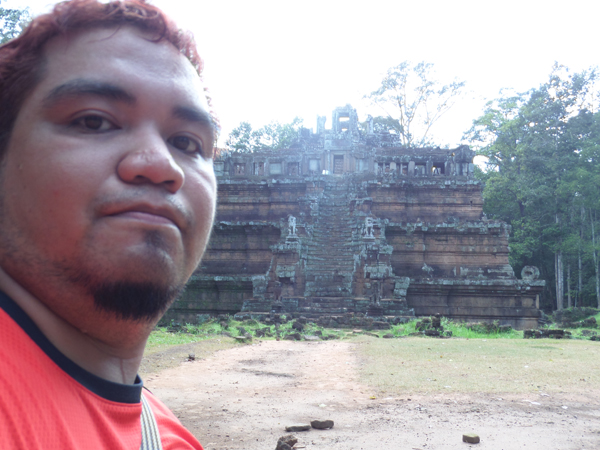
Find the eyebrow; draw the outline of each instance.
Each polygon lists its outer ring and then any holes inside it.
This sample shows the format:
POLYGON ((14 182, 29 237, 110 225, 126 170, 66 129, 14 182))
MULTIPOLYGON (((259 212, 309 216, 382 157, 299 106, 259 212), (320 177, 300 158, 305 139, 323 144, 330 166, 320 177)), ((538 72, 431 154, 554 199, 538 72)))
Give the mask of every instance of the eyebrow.
MULTIPOLYGON (((44 106, 48 108, 60 101, 87 95, 97 96, 131 105, 136 104, 136 97, 120 87, 109 83, 82 79, 76 79, 67 82, 56 87, 46 96, 43 102, 44 106)), ((209 127, 214 134, 217 128, 215 121, 211 115, 204 111, 193 107, 181 106, 175 106, 172 111, 173 117, 190 122, 202 124, 209 127)))
POLYGON ((67 82, 54 88, 44 99, 44 105, 48 107, 60 101, 81 96, 88 95, 96 96, 125 103, 131 105, 136 102, 136 97, 119 87, 109 83, 80 79, 75 79, 67 82))
POLYGON ((182 120, 205 125, 209 126, 213 131, 217 127, 211 115, 204 111, 193 107, 178 106, 173 109, 173 116, 177 118, 182 120))

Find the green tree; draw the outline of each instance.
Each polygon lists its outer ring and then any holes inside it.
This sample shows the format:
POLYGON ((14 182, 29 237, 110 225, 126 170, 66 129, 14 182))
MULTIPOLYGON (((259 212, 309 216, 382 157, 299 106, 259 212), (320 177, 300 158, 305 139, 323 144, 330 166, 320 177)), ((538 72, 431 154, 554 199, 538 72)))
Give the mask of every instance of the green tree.
POLYGON ((255 131, 253 131, 250 123, 244 121, 230 132, 225 144, 230 151, 241 152, 243 153, 248 152, 252 152, 260 147, 259 138, 255 131))
POLYGON ((245 153, 265 149, 277 150, 289 148, 298 138, 298 134, 303 122, 300 118, 296 117, 289 124, 284 124, 274 121, 254 131, 249 122, 241 122, 229 135, 225 145, 231 151, 245 153))
POLYGON ((2 1, 0 0, 0 45, 18 36, 23 30, 31 19, 30 13, 28 8, 22 10, 20 9, 8 9, 1 6, 2 1))
MULTIPOLYGON (((373 118, 373 131, 376 133, 391 133, 400 135, 402 128, 398 120, 388 116, 378 116, 373 118)), ((369 125, 369 120, 360 123, 361 130, 365 133, 369 132, 368 131, 369 125)))
POLYGON ((465 85, 465 81, 455 81, 445 85, 434 79, 433 67, 431 63, 422 62, 415 64, 405 61, 400 64, 389 69, 383 79, 379 88, 363 97, 384 111, 384 116, 396 122, 388 123, 389 127, 400 135, 402 144, 407 147, 422 147, 432 145, 429 138, 431 129, 434 125, 456 102, 462 94, 465 85))
MULTIPOLYGON (((565 305, 565 294, 569 305, 572 299, 573 275, 577 271, 580 279, 590 272, 590 260, 598 259, 598 252, 594 250, 597 231, 598 205, 593 199, 598 198, 599 179, 595 175, 598 171, 598 117, 595 93, 596 70, 592 69, 572 75, 567 68, 556 64, 547 82, 538 88, 522 94, 504 97, 489 103, 483 115, 475 121, 466 138, 474 142, 479 154, 488 157, 488 170, 478 174, 485 183, 484 195, 486 215, 507 221, 512 227, 510 262, 518 273, 525 264, 537 265, 546 279, 554 306, 559 310, 565 305)), ((578 299, 584 283, 580 281, 577 287, 578 299)), ((595 261, 593 272, 598 273, 598 265, 595 261)), ((597 291, 600 280, 595 280, 597 291)), ((600 305, 600 294, 595 302, 600 305)))

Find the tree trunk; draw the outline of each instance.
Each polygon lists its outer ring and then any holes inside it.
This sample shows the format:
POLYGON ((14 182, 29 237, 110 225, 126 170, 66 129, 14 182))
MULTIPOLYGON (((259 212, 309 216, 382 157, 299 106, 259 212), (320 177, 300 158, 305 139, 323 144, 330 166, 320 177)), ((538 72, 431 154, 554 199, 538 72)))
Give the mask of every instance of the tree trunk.
POLYGON ((581 293, 583 288, 582 275, 582 247, 584 236, 585 207, 581 206, 580 236, 578 248, 578 288, 577 295, 575 301, 575 307, 577 307, 581 298, 581 293))
POLYGON ((562 251, 558 250, 555 254, 555 267, 556 289, 556 294, 557 310, 562 310, 564 306, 564 275, 563 270, 562 251))
MULTIPOLYGON (((555 268, 556 290, 556 296, 557 310, 562 310, 564 306, 564 276, 562 254, 562 250, 558 249, 555 254, 555 268)), ((555 215, 556 223, 560 225, 560 220, 558 214, 555 215)))
POLYGON ((598 263, 598 257, 597 253, 595 235, 594 220, 596 216, 595 211, 594 211, 593 215, 590 211, 590 218, 592 238, 592 254, 594 263, 595 277, 596 296, 597 298, 597 307, 600 308, 600 277, 598 263))
POLYGON ((578 252, 578 287, 577 294, 575 297, 574 306, 577 307, 579 302, 582 290, 582 259, 581 248, 578 252))
POLYGON ((569 261, 567 264, 567 284, 566 288, 567 292, 567 307, 570 308, 572 307, 571 285, 571 265, 569 261))

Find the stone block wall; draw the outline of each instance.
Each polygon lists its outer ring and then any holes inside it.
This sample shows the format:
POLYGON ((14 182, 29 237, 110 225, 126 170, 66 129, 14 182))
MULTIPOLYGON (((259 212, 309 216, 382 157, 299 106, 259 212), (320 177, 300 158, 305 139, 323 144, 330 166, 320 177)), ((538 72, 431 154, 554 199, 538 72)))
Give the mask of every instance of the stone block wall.
MULTIPOLYGON (((188 320, 201 313, 235 313, 268 314, 274 311, 317 317, 359 314, 378 319, 440 314, 456 319, 470 321, 497 321, 519 328, 536 326, 539 314, 537 304, 545 282, 537 280, 535 267, 525 280, 518 280, 508 262, 508 226, 501 222, 487 220, 483 215, 482 185, 473 178, 473 152, 466 146, 450 149, 431 148, 417 149, 401 148, 395 135, 361 131, 356 123, 346 123, 327 131, 321 121, 317 133, 304 129, 290 149, 262 151, 244 154, 222 154, 215 162, 219 190, 216 222, 206 254, 184 295, 173 305, 167 317, 188 320)), ((356 112, 348 105, 334 112, 334 120, 344 117, 356 121, 356 112)))

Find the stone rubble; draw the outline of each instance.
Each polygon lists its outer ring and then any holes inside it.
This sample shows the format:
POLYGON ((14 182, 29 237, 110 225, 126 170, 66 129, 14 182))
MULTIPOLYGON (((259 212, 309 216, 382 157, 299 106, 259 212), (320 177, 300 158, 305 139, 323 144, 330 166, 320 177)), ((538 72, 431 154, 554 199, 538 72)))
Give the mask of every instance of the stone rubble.
POLYGON ((334 424, 333 420, 328 419, 326 420, 312 420, 311 423, 312 428, 321 430, 333 428, 334 424))

